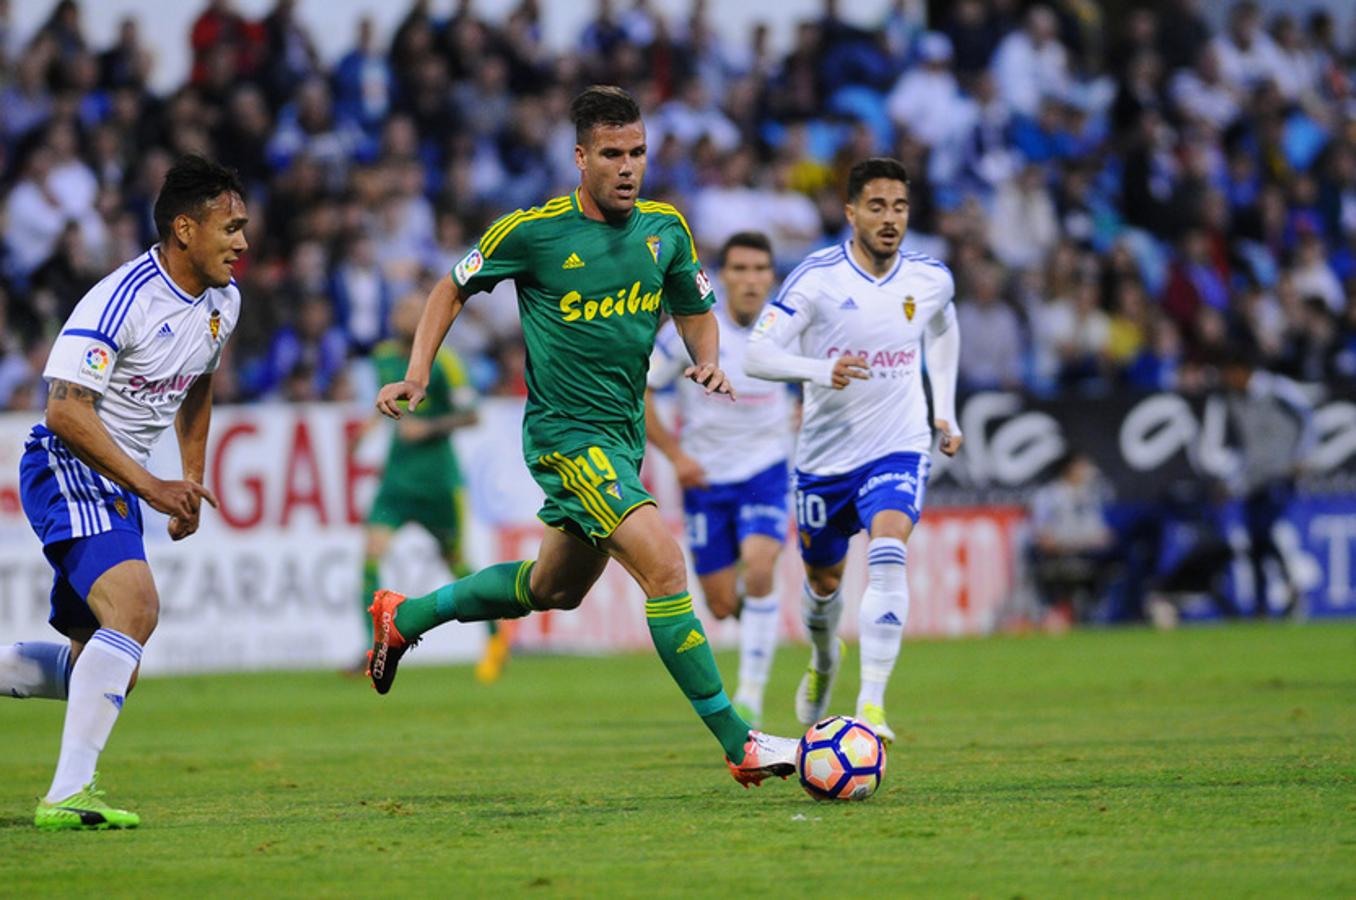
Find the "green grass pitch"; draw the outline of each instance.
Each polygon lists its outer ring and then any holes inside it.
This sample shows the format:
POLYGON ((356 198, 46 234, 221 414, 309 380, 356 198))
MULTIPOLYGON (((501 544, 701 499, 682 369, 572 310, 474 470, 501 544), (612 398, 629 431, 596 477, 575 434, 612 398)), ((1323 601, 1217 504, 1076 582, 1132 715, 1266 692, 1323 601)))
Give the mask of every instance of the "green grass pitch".
MULTIPOLYGON (((677 895, 1078 897, 1101 896, 1351 896, 1356 894, 1356 625, 1198 627, 1165 634, 1131 630, 906 645, 892 685, 892 722, 900 733, 883 789, 867 803, 814 803, 791 781, 745 792, 728 777, 716 747, 653 657, 515 659, 499 685, 478 687, 467 668, 407 668, 387 698, 331 672, 150 679, 134 693, 100 765, 110 798, 142 813, 143 827, 133 832, 39 834, 31 827, 32 798, 46 787, 58 743, 63 705, 46 701, 0 701, 0 896, 658 896, 677 895)), ((782 648, 770 688, 769 731, 795 732, 790 700, 806 650, 782 648)), ((849 705, 857 684, 855 657, 847 661, 835 708, 849 705)))

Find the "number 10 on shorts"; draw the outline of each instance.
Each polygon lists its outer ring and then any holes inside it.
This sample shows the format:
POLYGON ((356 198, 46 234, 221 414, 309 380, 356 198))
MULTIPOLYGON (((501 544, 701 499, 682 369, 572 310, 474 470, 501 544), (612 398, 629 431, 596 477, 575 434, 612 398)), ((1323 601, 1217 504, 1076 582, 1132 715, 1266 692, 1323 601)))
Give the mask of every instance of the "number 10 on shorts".
POLYGON ((818 494, 809 494, 797 489, 795 498, 797 521, 800 526, 814 529, 823 528, 827 523, 826 503, 818 494))

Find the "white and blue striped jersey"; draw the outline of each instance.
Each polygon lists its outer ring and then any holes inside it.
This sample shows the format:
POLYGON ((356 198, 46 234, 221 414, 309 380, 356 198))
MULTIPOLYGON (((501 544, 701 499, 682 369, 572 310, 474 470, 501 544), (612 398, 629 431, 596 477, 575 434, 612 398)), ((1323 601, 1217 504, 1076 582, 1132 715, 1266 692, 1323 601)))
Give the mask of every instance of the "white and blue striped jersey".
POLYGON ((147 464, 153 443, 173 421, 184 398, 197 377, 216 370, 224 345, 238 322, 241 296, 234 280, 225 288, 210 288, 198 297, 189 296, 173 283, 154 247, 98 282, 78 303, 54 343, 43 375, 46 380, 60 379, 89 388, 102 395, 95 405, 99 418, 116 443, 141 465, 147 464))
POLYGON ((739 483, 789 458, 791 443, 791 399, 786 386, 744 375, 744 351, 753 327, 740 327, 719 304, 713 310, 719 329, 719 363, 734 389, 738 401, 732 403, 727 395, 706 395, 705 388, 681 376, 685 368, 691 364, 688 353, 672 321, 659 330, 650 363, 647 386, 660 391, 677 382, 677 395, 681 424, 679 440, 683 450, 704 468, 709 484, 739 483))
POLYGON ((787 278, 776 301, 764 311, 750 340, 750 356, 754 356, 761 341, 798 355, 805 363, 800 377, 806 381, 796 460, 796 470, 815 475, 839 475, 892 453, 930 451, 932 435, 922 377, 924 335, 937 336, 956 326, 953 306, 954 282, 948 267, 930 256, 901 250, 893 268, 879 279, 867 273, 852 258, 848 242, 810 254, 787 278), (870 369, 870 380, 853 380, 842 390, 831 389, 831 373, 837 357, 854 354, 865 358, 870 369))

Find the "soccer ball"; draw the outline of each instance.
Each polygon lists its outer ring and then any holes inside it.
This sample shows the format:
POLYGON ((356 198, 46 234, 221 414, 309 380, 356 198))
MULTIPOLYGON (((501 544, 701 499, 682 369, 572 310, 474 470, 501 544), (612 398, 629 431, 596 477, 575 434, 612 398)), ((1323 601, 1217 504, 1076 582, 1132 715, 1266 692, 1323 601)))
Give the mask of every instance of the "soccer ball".
POLYGON ((833 716, 814 724, 799 742, 796 761, 800 784, 816 800, 865 800, 879 788, 886 767, 886 754, 882 740, 864 723, 851 717, 833 716))

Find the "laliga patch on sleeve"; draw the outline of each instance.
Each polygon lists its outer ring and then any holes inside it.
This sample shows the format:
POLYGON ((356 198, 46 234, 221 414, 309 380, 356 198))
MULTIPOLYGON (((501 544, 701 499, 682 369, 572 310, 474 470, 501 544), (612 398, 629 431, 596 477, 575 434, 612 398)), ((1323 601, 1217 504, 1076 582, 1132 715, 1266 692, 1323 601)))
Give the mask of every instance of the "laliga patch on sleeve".
POLYGON ((699 297, 704 299, 712 293, 712 286, 708 278, 703 270, 699 269, 694 276, 695 283, 699 293, 699 297))
POLYGON ((99 343, 93 343, 88 346, 83 355, 77 373, 79 377, 97 384, 102 384, 105 373, 111 361, 111 357, 107 349, 99 343))
POLYGON ((479 249, 472 249, 456 266, 454 270, 454 278, 461 286, 465 286, 469 279, 481 270, 484 263, 484 259, 479 249))
POLYGON ((755 334, 763 334, 770 330, 776 320, 778 315, 777 310, 769 307, 763 311, 755 326, 754 331, 755 334))

